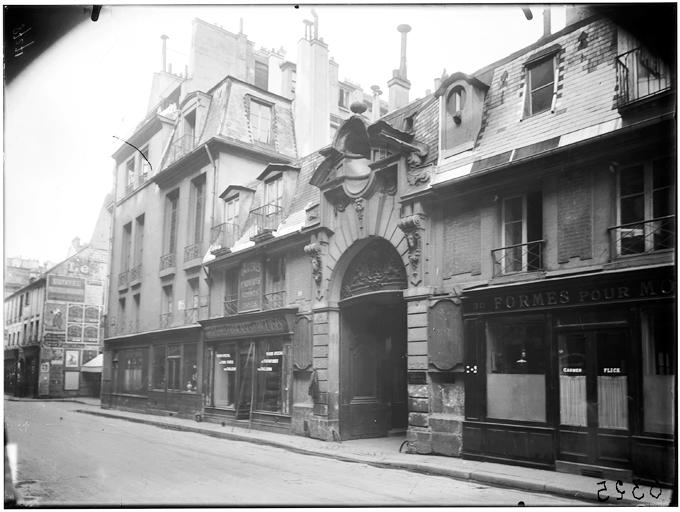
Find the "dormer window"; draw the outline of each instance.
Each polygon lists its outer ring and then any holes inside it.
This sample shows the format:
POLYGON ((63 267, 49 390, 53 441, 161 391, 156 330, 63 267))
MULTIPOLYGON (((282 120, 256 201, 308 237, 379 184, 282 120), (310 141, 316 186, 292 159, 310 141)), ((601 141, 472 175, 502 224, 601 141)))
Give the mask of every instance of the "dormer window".
POLYGON ((549 110, 553 110, 555 101, 557 94, 557 57, 561 49, 560 45, 554 45, 540 51, 529 59, 525 64, 526 78, 524 112, 524 117, 532 116, 549 110))
POLYGON ((251 99, 249 113, 249 119, 253 140, 259 142, 271 145, 272 141, 271 133, 272 129, 272 105, 264 103, 251 99))

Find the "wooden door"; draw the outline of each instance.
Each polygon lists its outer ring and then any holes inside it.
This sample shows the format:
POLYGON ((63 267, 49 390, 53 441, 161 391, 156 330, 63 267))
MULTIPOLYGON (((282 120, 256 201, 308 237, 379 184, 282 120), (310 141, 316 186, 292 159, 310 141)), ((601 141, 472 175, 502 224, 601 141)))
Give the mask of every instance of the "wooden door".
POLYGON ((630 373, 632 369, 628 335, 626 330, 613 329, 564 333, 558 336, 560 425, 559 458, 562 460, 592 465, 625 468, 630 466, 630 426, 633 407, 630 373))

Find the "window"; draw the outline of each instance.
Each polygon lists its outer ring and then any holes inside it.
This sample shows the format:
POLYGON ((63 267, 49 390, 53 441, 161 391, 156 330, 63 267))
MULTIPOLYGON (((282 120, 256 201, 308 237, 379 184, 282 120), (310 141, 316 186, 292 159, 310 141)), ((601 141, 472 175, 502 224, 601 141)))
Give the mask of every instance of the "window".
POLYGON ((136 219, 135 233, 134 252, 133 264, 134 262, 134 267, 138 267, 142 264, 143 252, 144 230, 144 226, 145 218, 143 214, 136 219))
POLYGON ((257 372, 255 410, 285 414, 290 414, 289 408, 291 384, 290 380, 291 374, 288 367, 290 363, 290 344, 284 345, 281 341, 276 340, 272 341, 261 341, 257 347, 257 356, 256 371, 257 372))
POLYGON ((619 255, 630 255, 672 248, 674 244, 674 203, 673 162, 669 157, 651 162, 630 166, 620 170, 618 177, 618 226, 612 231, 616 244, 616 250, 619 255))
POLYGON ((271 106, 252 100, 251 99, 249 117, 252 136, 254 141, 270 144, 271 141, 272 110, 271 106))
POLYGON ((466 94, 465 89, 460 86, 453 88, 448 95, 446 107, 447 111, 456 124, 460 124, 462 119, 461 115, 465 104, 466 94))
POLYGON ((193 149, 195 140, 196 111, 193 110, 184 116, 184 141, 185 147, 183 148, 185 152, 193 149))
POLYGON ((135 162, 134 158, 132 158, 126 162, 126 193, 129 193, 134 187, 135 183, 135 162))
POLYGON ((499 321, 489 321, 486 328, 487 348, 487 418, 493 418, 526 421, 546 421, 545 377, 546 369, 546 339, 543 323, 511 323, 499 321))
POLYGON ((239 226, 239 195, 225 201, 224 208, 224 218, 226 223, 235 226, 239 226))
POLYGON ((120 391, 131 393, 138 393, 144 391, 144 380, 143 378, 146 355, 146 350, 142 349, 134 350, 123 350, 118 353, 118 360, 120 391))
POLYGON ((121 265, 121 271, 125 272, 130 269, 130 260, 132 252, 132 223, 129 222, 123 226, 122 242, 121 265))
POLYGON ((267 181, 265 184, 265 204, 269 205, 273 205, 277 209, 283 207, 283 195, 282 176, 280 175, 275 178, 267 181))
POLYGON ((152 375, 152 385, 154 389, 165 389, 165 370, 166 346, 164 345, 153 346, 152 375))
POLYGON ((675 380, 677 355, 675 335, 674 314, 671 306, 646 310, 642 316, 643 376, 644 432, 672 434, 675 428, 675 414, 674 410, 675 396, 675 380))
POLYGON ((199 319, 199 308, 200 304, 199 287, 199 282, 198 278, 194 278, 187 281, 187 296, 185 313, 186 315, 185 323, 189 324, 197 322, 199 319))
POLYGON ((140 184, 146 181, 150 174, 151 169, 149 161, 149 146, 144 146, 140 151, 139 161, 140 165, 140 184))
POLYGON ((162 303, 161 323, 160 328, 166 328, 170 327, 173 323, 173 316, 174 306, 173 302, 174 300, 173 289, 173 285, 167 285, 163 286, 162 303))
POLYGON ((177 234, 178 215, 179 193, 178 189, 167 195, 166 203, 165 226, 165 254, 173 254, 176 252, 177 234))
POLYGON ((126 305, 125 303, 126 301, 124 297, 119 298, 118 305, 118 333, 123 334, 126 321, 126 311, 125 309, 126 305))
POLYGON ((285 257, 281 256, 268 259, 265 268, 265 292, 263 308, 270 309, 284 307, 286 302, 285 291, 285 257))
POLYGON ((268 91, 268 73, 269 71, 268 64, 263 62, 255 61, 254 76, 254 84, 255 86, 268 91))
POLYGON ((556 59, 553 57, 528 65, 526 70, 527 82, 527 92, 524 111, 525 117, 537 114, 551 109, 553 101, 553 97, 556 93, 555 68, 555 63, 556 59))
POLYGON ((134 330, 135 332, 139 331, 140 309, 141 295, 138 293, 133 295, 133 301, 134 307, 133 314, 134 330))
POLYGON ((501 223, 501 239, 502 249, 493 251, 495 267, 494 271, 495 275, 517 272, 535 271, 542 269, 542 199, 541 192, 531 194, 506 198, 502 200, 501 223))
POLYGON ((191 201, 192 205, 191 210, 191 231, 193 234, 193 244, 200 244, 203 239, 203 231, 205 208, 205 175, 202 175, 192 181, 191 192, 191 201))
POLYGON ((349 106, 349 91, 346 89, 340 88, 339 91, 338 105, 344 108, 348 108, 349 106))
POLYGON ((215 407, 222 408, 234 408, 236 399, 236 389, 237 367, 236 347, 232 344, 224 344, 218 346, 213 355, 214 366, 213 371, 213 403, 215 407))
POLYGON ((196 344, 174 344, 172 345, 158 345, 153 348, 152 375, 152 384, 155 389, 164 389, 178 391, 186 391, 195 392, 197 389, 198 378, 197 369, 197 348, 196 344))

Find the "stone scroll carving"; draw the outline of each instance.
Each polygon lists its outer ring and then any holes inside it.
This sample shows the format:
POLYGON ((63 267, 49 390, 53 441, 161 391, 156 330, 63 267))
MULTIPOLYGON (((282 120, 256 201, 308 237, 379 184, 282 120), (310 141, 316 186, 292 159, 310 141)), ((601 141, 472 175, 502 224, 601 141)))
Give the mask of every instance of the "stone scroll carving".
POLYGON ((311 258, 312 274, 313 279, 316 285, 317 293, 317 299, 321 299, 321 286, 323 275, 321 253, 321 247, 319 243, 312 243, 304 247, 304 252, 311 258))

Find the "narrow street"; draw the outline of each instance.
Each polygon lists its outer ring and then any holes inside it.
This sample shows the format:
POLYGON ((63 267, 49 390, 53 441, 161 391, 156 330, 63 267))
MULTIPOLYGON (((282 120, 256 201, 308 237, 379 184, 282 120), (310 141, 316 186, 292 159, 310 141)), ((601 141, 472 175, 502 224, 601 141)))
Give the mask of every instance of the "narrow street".
POLYGON ((21 505, 107 505, 124 506, 147 505, 217 505, 228 506, 261 505, 356 505, 449 505, 497 505, 516 506, 520 501, 527 505, 585 505, 581 501, 501 488, 393 469, 385 469, 289 452, 281 449, 213 438, 193 433, 170 431, 146 425, 78 413, 79 404, 67 402, 23 402, 5 401, 5 419, 10 443, 18 444, 18 467, 17 490, 21 505))

